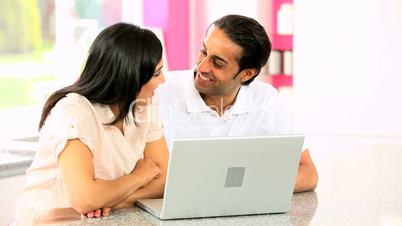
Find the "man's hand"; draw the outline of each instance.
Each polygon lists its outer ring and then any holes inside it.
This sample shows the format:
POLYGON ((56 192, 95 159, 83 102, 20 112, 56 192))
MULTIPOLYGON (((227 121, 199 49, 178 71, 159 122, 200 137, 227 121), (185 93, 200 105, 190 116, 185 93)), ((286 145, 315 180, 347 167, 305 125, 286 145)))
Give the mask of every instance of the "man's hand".
POLYGON ((298 170, 297 174, 296 183, 294 188, 294 192, 300 192, 313 190, 317 187, 318 179, 318 174, 315 166, 313 160, 312 160, 308 149, 307 149, 302 152, 301 156, 298 170))

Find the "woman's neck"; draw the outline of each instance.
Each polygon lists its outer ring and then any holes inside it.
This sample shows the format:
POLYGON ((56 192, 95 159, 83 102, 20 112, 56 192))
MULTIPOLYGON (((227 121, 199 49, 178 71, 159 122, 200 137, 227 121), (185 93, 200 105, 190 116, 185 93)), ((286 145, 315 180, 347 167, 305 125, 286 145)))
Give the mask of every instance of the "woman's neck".
MULTIPOLYGON (((115 117, 119 114, 119 109, 118 105, 111 105, 109 106, 115 117)), ((123 125, 123 120, 120 120, 118 121, 114 124, 112 125, 115 126, 123 133, 121 134, 124 134, 123 125)))

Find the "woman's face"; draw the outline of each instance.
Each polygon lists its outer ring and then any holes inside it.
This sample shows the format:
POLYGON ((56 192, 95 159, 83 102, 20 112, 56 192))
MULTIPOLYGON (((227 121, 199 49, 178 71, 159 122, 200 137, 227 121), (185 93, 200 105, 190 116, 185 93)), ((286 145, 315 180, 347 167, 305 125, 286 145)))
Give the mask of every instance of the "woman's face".
POLYGON ((147 101, 153 97, 155 89, 161 84, 165 82, 165 78, 162 71, 163 65, 163 61, 161 60, 155 68, 155 71, 153 76, 147 83, 143 85, 139 94, 137 97, 137 103, 141 104, 141 102, 147 103, 147 101))

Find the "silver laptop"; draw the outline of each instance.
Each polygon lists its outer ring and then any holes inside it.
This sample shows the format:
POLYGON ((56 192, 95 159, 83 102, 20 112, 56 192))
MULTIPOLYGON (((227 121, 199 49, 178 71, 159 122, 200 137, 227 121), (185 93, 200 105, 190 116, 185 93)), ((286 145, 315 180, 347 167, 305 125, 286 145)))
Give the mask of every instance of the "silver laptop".
POLYGON ((179 139, 174 140, 173 146, 170 157, 164 194, 164 199, 146 199, 138 200, 136 204, 141 208, 161 219, 195 218, 202 217, 242 215, 289 212, 297 172, 304 139, 304 135, 281 135, 279 136, 201 138, 179 139))

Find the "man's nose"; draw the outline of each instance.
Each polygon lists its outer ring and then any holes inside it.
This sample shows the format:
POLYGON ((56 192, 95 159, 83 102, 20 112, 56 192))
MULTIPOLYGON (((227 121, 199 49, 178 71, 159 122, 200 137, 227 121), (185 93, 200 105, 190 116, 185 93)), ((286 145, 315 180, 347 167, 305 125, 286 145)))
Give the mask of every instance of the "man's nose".
POLYGON ((204 57, 204 58, 200 60, 197 66, 198 71, 201 72, 206 73, 210 72, 211 69, 210 64, 208 59, 209 59, 208 57, 204 57))

